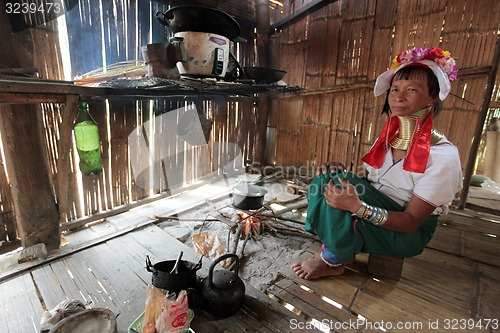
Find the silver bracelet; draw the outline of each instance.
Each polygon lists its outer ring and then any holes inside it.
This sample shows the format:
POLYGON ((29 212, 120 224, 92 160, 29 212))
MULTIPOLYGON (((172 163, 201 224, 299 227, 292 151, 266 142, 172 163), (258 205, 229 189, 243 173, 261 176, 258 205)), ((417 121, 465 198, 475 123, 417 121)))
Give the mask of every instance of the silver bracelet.
POLYGON ((360 218, 364 218, 363 217, 367 209, 367 205, 368 206, 365 202, 362 201, 362 206, 354 213, 350 215, 355 216, 360 218))
POLYGON ((385 209, 369 205, 362 200, 362 206, 352 215, 367 221, 373 224, 373 225, 380 226, 386 223, 388 219, 388 211, 385 209))
POLYGON ((375 218, 368 220, 371 223, 377 226, 381 226, 381 225, 385 224, 388 218, 388 211, 385 209, 380 208, 376 207, 377 211, 378 209, 378 213, 375 217, 375 218))

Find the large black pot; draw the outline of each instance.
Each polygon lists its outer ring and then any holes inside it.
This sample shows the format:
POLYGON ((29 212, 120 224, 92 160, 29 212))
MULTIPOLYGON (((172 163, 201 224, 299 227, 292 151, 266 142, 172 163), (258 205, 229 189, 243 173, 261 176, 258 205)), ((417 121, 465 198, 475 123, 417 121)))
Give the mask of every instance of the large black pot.
POLYGON ((232 194, 232 198, 233 204, 236 208, 247 210, 251 210, 260 209, 263 205, 264 201, 264 197, 267 192, 264 188, 256 185, 250 184, 243 184, 237 186, 233 188, 232 194))
POLYGON ((176 260, 171 260, 159 262, 153 265, 152 264, 149 256, 146 256, 146 269, 152 273, 152 285, 157 288, 164 289, 177 294, 182 290, 187 290, 191 288, 196 288, 196 273, 202 266, 201 260, 196 264, 192 262, 181 260, 178 267, 178 274, 174 273, 170 274, 175 264, 176 260))
POLYGON ((169 27, 174 34, 178 32, 189 31, 212 33, 224 36, 231 40, 232 40, 240 36, 240 26, 234 18, 225 12, 215 9, 207 7, 191 5, 183 5, 179 6, 173 7, 163 13, 157 11, 156 15, 157 20, 162 24, 169 27))

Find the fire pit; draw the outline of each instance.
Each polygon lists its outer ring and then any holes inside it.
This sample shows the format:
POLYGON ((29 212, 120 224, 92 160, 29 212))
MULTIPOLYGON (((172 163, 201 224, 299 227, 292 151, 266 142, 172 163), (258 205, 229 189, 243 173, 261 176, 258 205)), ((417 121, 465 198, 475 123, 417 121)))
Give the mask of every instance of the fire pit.
POLYGON ((254 215, 250 215, 243 212, 239 212, 238 215, 242 219, 240 223, 243 225, 240 238, 244 239, 249 237, 253 239, 259 238, 257 237, 262 234, 263 230, 263 223, 261 223, 261 217, 254 215))

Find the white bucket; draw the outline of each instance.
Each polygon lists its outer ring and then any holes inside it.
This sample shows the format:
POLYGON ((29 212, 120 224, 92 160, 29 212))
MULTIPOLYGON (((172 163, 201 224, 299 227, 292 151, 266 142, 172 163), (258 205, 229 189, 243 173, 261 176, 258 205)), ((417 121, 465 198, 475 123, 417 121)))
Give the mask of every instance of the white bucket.
POLYGON ((187 61, 178 62, 177 65, 180 75, 193 76, 224 77, 226 73, 229 60, 229 39, 221 35, 211 33, 187 31, 177 33, 173 36, 182 38, 182 42, 186 51, 187 61))

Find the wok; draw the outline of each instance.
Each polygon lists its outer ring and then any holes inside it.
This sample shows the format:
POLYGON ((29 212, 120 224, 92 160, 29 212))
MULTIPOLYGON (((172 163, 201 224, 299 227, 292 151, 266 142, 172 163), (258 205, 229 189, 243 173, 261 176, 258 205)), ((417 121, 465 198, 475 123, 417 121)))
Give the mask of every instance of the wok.
POLYGON ((282 79, 287 72, 282 70, 260 67, 244 67, 244 71, 247 78, 255 80, 256 83, 268 83, 266 84, 274 83, 282 79))

